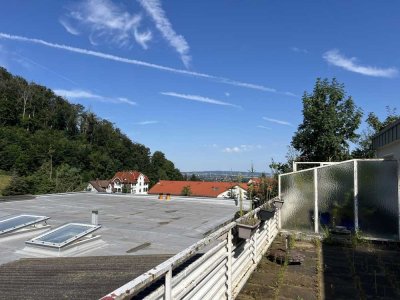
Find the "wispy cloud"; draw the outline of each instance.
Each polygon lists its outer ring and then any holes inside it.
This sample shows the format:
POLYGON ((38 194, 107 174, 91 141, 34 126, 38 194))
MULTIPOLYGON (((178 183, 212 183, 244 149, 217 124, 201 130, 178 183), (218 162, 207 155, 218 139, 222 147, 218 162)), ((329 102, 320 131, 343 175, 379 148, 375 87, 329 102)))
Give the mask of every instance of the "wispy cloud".
POLYGON ((165 12, 162 7, 161 1, 157 0, 137 0, 153 20, 157 28, 165 39, 180 55, 183 63, 187 68, 189 65, 191 60, 191 56, 189 54, 189 46, 187 42, 183 36, 177 34, 173 28, 171 23, 167 17, 165 12))
POLYGON ((80 35, 80 33, 76 28, 72 27, 70 23, 65 19, 64 18, 60 18, 59 20, 60 24, 64 27, 66 31, 73 35, 80 35))
POLYGON ((33 60, 18 53, 15 53, 13 54, 21 58, 21 60, 23 60, 44 70, 55 75, 60 78, 71 83, 75 85, 78 85, 78 83, 77 83, 71 79, 41 64, 33 60))
POLYGON ((151 31, 148 30, 144 32, 139 32, 136 28, 134 31, 134 35, 136 42, 140 44, 144 49, 147 49, 148 47, 147 43, 152 40, 152 35, 151 31))
POLYGON ((161 92, 162 95, 174 97, 188 100, 201 102, 210 104, 226 106, 230 106, 238 108, 242 108, 240 106, 230 103, 229 103, 219 100, 206 97, 197 95, 183 94, 172 92, 161 92))
POLYGON ((256 149, 262 149, 262 146, 260 145, 246 145, 244 144, 242 145, 230 147, 227 147, 222 150, 222 152, 231 153, 236 153, 247 152, 252 151, 256 149))
POLYGON ((138 60, 130 59, 114 55, 96 51, 60 44, 48 42, 41 39, 31 38, 4 33, 0 32, 0 39, 4 39, 17 41, 38 44, 44 46, 81 54, 118 62, 146 67, 168 72, 200 78, 207 79, 235 86, 268 92, 273 92, 277 93, 276 89, 271 88, 251 83, 247 83, 234 80, 227 78, 212 75, 204 73, 196 72, 182 69, 178 69, 142 61, 138 60))
POLYGON ((141 33, 139 29, 141 25, 142 18, 140 14, 134 14, 130 13, 121 5, 117 5, 109 0, 90 0, 86 1, 82 1, 78 4, 70 7, 68 13, 60 19, 60 22, 69 33, 78 35, 79 31, 75 28, 79 27, 83 31, 89 33, 89 41, 94 45, 102 43, 111 43, 121 47, 131 47, 135 40, 140 45, 146 50, 148 47, 148 43, 152 38, 151 32, 147 30, 141 33))
POLYGON ((153 120, 149 120, 145 121, 142 121, 135 124, 142 125, 148 125, 155 124, 159 123, 159 121, 153 120))
POLYGON ((257 128, 266 129, 267 130, 271 130, 271 128, 266 126, 260 125, 258 125, 257 128))
POLYGON ((269 122, 275 123, 277 124, 289 126, 293 126, 292 124, 286 121, 275 119, 267 117, 263 117, 263 119, 269 122))
POLYGON ((120 97, 112 98, 114 97, 106 97, 92 93, 93 92, 82 90, 76 89, 72 90, 56 89, 53 91, 58 95, 64 97, 68 99, 85 99, 94 100, 102 102, 117 103, 123 103, 128 104, 133 106, 137 104, 137 103, 126 98, 120 97))
POLYGON ((289 48, 294 52, 306 54, 308 54, 308 50, 303 48, 293 47, 289 48))
POLYGON ((342 68, 349 71, 369 76, 390 78, 394 77, 398 74, 398 70, 394 67, 386 68, 381 68, 370 66, 364 66, 357 63, 357 58, 353 57, 349 58, 341 54, 338 49, 334 49, 324 53, 323 57, 327 62, 331 64, 342 68))

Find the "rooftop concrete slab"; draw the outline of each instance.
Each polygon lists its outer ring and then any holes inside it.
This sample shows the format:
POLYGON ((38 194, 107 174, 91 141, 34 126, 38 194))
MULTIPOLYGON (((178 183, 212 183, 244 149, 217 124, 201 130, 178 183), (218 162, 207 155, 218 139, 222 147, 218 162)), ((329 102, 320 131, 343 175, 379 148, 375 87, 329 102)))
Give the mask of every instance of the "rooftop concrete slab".
MULTIPOLYGON (((172 197, 170 201, 158 200, 156 196, 140 196, 88 193, 73 193, 67 194, 42 195, 30 200, 0 202, 0 220, 20 214, 34 214, 47 216, 52 218, 46 222, 54 228, 70 222, 85 223, 91 223, 91 210, 99 210, 99 223, 103 227, 96 232, 105 243, 101 246, 84 253, 78 254, 78 256, 103 256, 157 254, 175 254, 186 248, 202 238, 204 234, 232 218, 237 210, 234 200, 226 199, 197 198, 183 197, 172 197)), ((25 248, 25 241, 40 234, 32 231, 29 236, 16 236, 12 238, 0 238, 0 265, 9 262, 28 256, 16 252, 25 248)))

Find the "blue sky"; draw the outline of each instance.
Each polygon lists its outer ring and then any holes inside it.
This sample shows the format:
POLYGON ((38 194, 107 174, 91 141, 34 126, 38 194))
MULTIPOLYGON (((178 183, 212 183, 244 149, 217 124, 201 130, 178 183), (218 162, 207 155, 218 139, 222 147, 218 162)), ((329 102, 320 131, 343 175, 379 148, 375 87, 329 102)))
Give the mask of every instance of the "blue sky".
POLYGON ((0 13, 0 64, 13 73, 52 88, 72 102, 82 104, 100 116, 113 122, 134 141, 145 144, 153 151, 161 149, 182 171, 201 170, 248 170, 253 161, 256 171, 267 171, 270 159, 283 160, 292 136, 302 119, 301 95, 306 91, 311 92, 317 77, 335 77, 346 86, 347 91, 366 114, 372 111, 381 117, 385 117, 385 106, 399 107, 400 81, 400 2, 396 1, 294 1, 170 1, 148 0, 30 1, 3 1, 0 13))

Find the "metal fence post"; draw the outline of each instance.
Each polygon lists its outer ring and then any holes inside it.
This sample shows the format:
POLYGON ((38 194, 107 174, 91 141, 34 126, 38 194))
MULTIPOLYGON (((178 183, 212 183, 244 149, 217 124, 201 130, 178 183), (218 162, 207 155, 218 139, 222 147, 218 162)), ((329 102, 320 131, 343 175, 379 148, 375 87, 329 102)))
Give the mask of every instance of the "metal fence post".
POLYGON ((281 176, 283 175, 278 175, 278 196, 280 200, 281 198, 281 176))
MULTIPOLYGON (((284 200, 280 197, 282 197, 281 192, 281 176, 283 175, 279 175, 278 178, 278 197, 280 200, 284 200)), ((281 209, 279 209, 277 213, 278 217, 278 229, 280 230, 282 228, 281 223, 281 209)))
POLYGON ((318 200, 318 169, 315 168, 314 171, 314 212, 314 229, 315 233, 318 233, 319 231, 319 219, 318 200))
POLYGON ((230 229, 227 234, 227 268, 226 277, 227 295, 227 299, 230 300, 232 299, 232 290, 233 292, 232 283, 232 251, 233 247, 232 240, 232 229, 230 229))
POLYGON ((170 265, 169 269, 165 275, 165 292, 164 299, 167 300, 172 300, 172 289, 171 285, 172 281, 172 269, 170 265))
POLYGON ((354 223, 355 231, 357 232, 359 229, 358 210, 358 165, 357 160, 354 160, 354 201, 354 223))

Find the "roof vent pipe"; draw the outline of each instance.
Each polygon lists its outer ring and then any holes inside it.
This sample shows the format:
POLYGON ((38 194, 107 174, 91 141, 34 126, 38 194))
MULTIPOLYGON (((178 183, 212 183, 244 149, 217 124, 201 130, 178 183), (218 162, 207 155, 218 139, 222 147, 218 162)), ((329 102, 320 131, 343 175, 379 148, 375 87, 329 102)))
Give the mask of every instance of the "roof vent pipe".
POLYGON ((93 225, 98 225, 98 210, 92 210, 91 223, 93 225))

